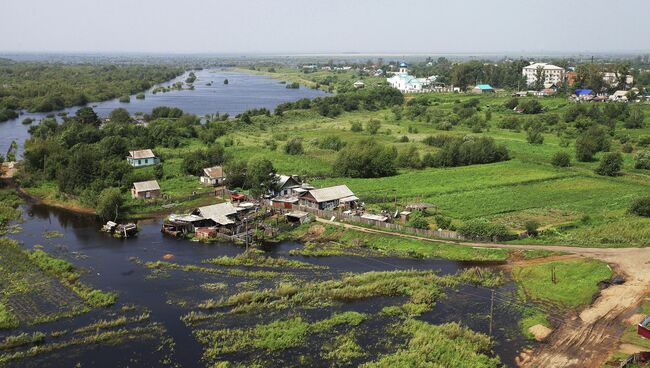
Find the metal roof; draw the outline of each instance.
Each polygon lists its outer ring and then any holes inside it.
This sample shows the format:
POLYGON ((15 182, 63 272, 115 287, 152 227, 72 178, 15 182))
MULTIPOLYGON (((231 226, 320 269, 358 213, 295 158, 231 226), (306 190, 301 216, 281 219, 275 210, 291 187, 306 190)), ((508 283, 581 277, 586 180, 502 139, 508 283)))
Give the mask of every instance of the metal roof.
POLYGON ((347 197, 353 197, 354 193, 345 185, 341 185, 337 186, 329 187, 318 189, 314 189, 309 191, 314 198, 318 202, 325 202, 339 199, 343 199, 347 197))
POLYGON ((209 218, 219 224, 224 225, 231 224, 235 222, 227 218, 237 213, 237 208, 233 206, 231 202, 225 202, 208 206, 199 207, 197 210, 199 214, 205 218, 209 218))
POLYGON ((360 218, 382 222, 386 222, 388 219, 388 217, 380 215, 372 214, 364 214, 360 216, 362 217, 360 218))
POLYGON ((205 168, 203 169, 204 175, 208 177, 213 179, 222 178, 224 177, 223 167, 221 166, 213 166, 215 167, 205 168))
POLYGON ((588 95, 593 93, 593 90, 589 89, 576 89, 575 94, 578 95, 588 95))
POLYGON ((130 157, 137 159, 152 158, 156 157, 152 151, 151 149, 145 149, 143 150, 135 150, 129 151, 130 157))
POLYGON ((160 186, 156 180, 150 180, 152 181, 137 182, 133 183, 136 192, 138 192, 160 190, 160 186))
POLYGON ((493 87, 491 85, 487 84, 480 84, 475 87, 476 88, 478 88, 482 90, 493 89, 493 87))

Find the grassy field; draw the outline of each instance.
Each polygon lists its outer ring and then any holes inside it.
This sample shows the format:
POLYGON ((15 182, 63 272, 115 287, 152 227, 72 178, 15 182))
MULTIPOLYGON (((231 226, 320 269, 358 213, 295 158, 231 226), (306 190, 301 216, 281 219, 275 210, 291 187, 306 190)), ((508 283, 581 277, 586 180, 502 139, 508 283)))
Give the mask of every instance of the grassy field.
POLYGON ((524 266, 517 266, 513 269, 512 276, 519 283, 522 292, 526 298, 548 302, 563 308, 577 308, 591 303, 593 297, 598 291, 598 282, 611 278, 613 272, 606 263, 598 261, 578 259, 579 260, 564 260, 524 266), (551 276, 555 273, 555 279, 551 276))

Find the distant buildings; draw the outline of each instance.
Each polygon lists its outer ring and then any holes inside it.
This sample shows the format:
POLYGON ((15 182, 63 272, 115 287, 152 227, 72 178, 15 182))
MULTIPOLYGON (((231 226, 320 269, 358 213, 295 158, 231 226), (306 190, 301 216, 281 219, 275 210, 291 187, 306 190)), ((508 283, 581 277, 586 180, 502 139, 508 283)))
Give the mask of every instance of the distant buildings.
POLYGON ((544 81, 556 84, 560 84, 564 81, 565 69, 561 67, 554 65, 546 63, 532 63, 522 69, 522 74, 526 79, 527 84, 530 85, 534 84, 537 80, 537 75, 540 68, 543 72, 544 77, 544 81))
POLYGON ((386 79, 389 85, 399 90, 403 93, 415 93, 422 92, 425 86, 429 84, 430 81, 426 78, 417 78, 413 76, 408 74, 408 67, 406 63, 401 63, 399 66, 399 71, 395 73, 392 77, 386 79))
MULTIPOLYGON (((619 78, 617 73, 611 72, 604 72, 603 75, 603 81, 609 86, 614 86, 618 84, 619 82, 619 78)), ((630 86, 634 83, 634 79, 632 75, 626 75, 625 78, 625 85, 630 86)))
POLYGON ((161 162, 154 154, 151 149, 145 149, 143 150, 137 150, 129 151, 129 155, 127 158, 127 162, 132 166, 137 167, 155 165, 161 162))
POLYGON ((487 84, 479 84, 472 89, 471 92, 477 94, 490 93, 494 93, 495 91, 493 87, 491 85, 487 84))

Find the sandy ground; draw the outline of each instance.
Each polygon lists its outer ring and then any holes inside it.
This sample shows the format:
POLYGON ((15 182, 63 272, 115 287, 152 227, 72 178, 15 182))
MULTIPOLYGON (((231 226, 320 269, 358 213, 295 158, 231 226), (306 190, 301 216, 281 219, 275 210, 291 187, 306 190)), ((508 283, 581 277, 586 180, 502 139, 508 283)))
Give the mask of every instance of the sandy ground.
POLYGON ((530 368, 579 367, 601 367, 611 352, 619 346, 618 341, 625 328, 627 320, 634 315, 636 308, 650 290, 650 248, 592 248, 538 245, 521 245, 486 243, 461 243, 444 240, 434 240, 417 236, 366 228, 348 224, 318 219, 318 221, 366 232, 383 234, 419 240, 484 247, 515 249, 537 249, 566 252, 578 256, 601 260, 606 262, 625 278, 625 283, 621 285, 613 285, 603 290, 596 301, 577 315, 567 318, 549 335, 544 344, 531 354, 530 358, 520 366, 530 368))

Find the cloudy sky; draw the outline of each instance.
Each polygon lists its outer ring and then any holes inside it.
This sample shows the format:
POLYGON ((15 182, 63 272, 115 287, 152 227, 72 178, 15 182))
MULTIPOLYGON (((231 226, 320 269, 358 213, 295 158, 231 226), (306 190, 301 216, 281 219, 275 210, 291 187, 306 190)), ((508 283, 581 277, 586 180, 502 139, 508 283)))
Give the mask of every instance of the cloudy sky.
POLYGON ((650 28, 647 23, 650 12, 650 1, 646 0, 406 0, 228 0, 0 0, 0 51, 87 52, 234 53, 331 53, 350 52, 373 53, 429 53, 568 52, 596 51, 601 52, 650 51, 650 28))

